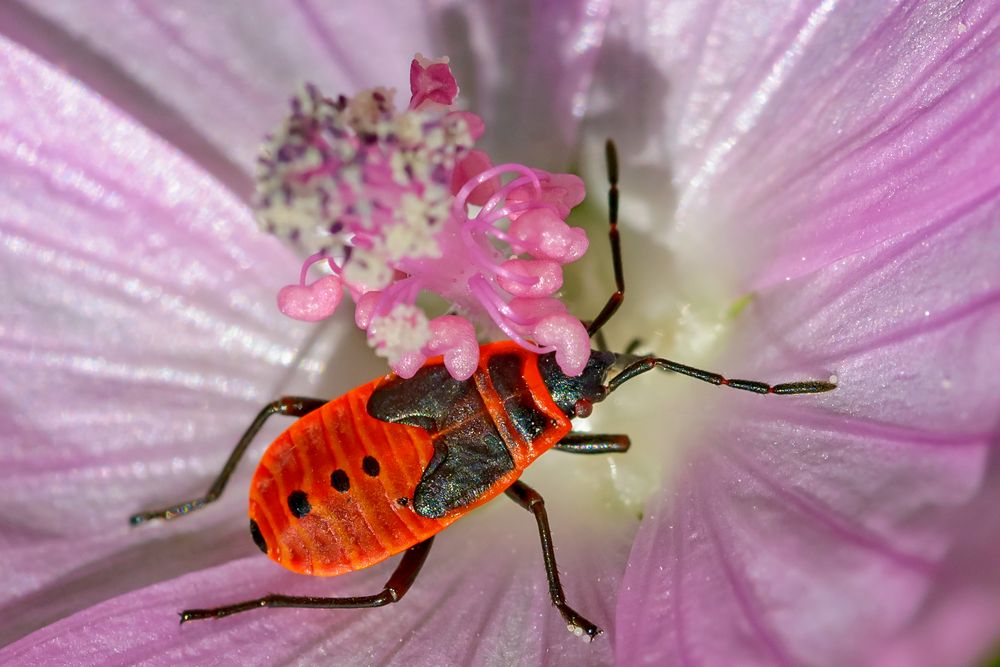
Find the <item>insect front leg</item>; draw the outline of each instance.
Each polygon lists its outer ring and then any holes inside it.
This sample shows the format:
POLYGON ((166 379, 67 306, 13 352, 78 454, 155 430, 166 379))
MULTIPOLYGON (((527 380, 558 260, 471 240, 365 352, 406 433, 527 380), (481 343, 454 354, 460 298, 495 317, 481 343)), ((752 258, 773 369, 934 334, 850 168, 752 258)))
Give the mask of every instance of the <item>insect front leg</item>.
POLYGON ((184 610, 180 615, 182 624, 189 621, 223 617, 260 608, 306 608, 329 609, 366 608, 378 607, 399 601, 406 593, 414 582, 428 555, 434 539, 432 537, 406 550, 399 564, 380 593, 367 596, 333 598, 288 596, 272 594, 264 597, 226 606, 209 609, 184 610))
POLYGON ((138 513, 130 517, 130 524, 137 525, 155 519, 169 520, 188 514, 203 507, 219 498, 241 458, 244 454, 255 436, 269 417, 276 414, 297 417, 301 417, 324 405, 327 401, 320 399, 300 397, 283 397, 265 406, 250 425, 233 450, 223 468, 205 495, 158 510, 138 513))
POLYGON ((609 239, 611 247, 613 267, 616 289, 597 316, 591 322, 588 327, 588 333, 591 337, 595 336, 619 308, 624 299, 625 287, 622 256, 618 228, 619 191, 618 186, 618 162, 616 148, 614 142, 608 139, 605 146, 605 153, 609 184, 608 198, 609 210, 609 239))
POLYGON ((601 629, 586 619, 566 604, 564 592, 558 574, 551 533, 542 496, 527 484, 517 481, 506 490, 506 494, 521 506, 533 513, 537 521, 546 573, 549 585, 551 600, 563 617, 570 632, 582 637, 586 636, 591 640, 602 633, 601 629))
POLYGON ((602 454, 627 452, 631 444, 630 439, 627 435, 619 434, 599 434, 575 432, 571 432, 554 446, 556 450, 579 454, 602 454))

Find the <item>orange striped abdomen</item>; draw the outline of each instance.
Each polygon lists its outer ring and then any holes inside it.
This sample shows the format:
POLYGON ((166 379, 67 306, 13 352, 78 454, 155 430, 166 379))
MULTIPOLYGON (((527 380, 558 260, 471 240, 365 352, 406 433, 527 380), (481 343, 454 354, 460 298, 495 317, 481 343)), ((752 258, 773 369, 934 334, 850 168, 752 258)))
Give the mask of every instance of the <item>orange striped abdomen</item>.
POLYGON ((412 508, 412 493, 433 454, 432 440, 424 429, 379 421, 366 414, 366 403, 379 380, 355 389, 299 420, 273 442, 262 459, 251 484, 249 513, 269 556, 289 569, 311 575, 332 576, 373 565, 439 532, 458 517, 430 519, 417 515, 412 508))

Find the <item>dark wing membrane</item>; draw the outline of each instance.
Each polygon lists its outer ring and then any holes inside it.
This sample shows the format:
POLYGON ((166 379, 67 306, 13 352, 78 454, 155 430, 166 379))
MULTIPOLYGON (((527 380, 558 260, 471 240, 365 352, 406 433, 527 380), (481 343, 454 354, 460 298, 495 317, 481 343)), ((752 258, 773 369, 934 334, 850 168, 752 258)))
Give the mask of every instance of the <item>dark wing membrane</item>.
POLYGON ((545 428, 551 425, 552 420, 537 408, 524 376, 524 359, 518 354, 498 354, 489 359, 488 368, 491 380, 497 394, 504 403, 504 407, 514 426, 526 441, 532 442, 544 432, 545 428))
POLYGON ((439 518, 476 500, 500 478, 514 469, 513 459, 489 415, 474 382, 453 380, 442 365, 423 368, 407 381, 397 377, 376 389, 369 400, 367 408, 370 416, 383 421, 421 427, 428 431, 434 441, 434 454, 414 492, 414 508, 417 513, 428 518, 439 518))
POLYGON ((414 508, 417 513, 428 518, 441 518, 450 512, 474 502, 500 478, 515 468, 513 461, 503 442, 497 433, 485 433, 475 424, 470 424, 440 435, 435 441, 435 453, 416 488, 414 495, 414 508))
POLYGON ((378 387, 370 397, 367 406, 368 414, 376 419, 391 423, 398 423, 423 428, 432 433, 437 429, 437 424, 459 397, 471 391, 475 392, 475 385, 469 380, 461 382, 451 377, 443 365, 422 367, 410 380, 396 377, 378 387))

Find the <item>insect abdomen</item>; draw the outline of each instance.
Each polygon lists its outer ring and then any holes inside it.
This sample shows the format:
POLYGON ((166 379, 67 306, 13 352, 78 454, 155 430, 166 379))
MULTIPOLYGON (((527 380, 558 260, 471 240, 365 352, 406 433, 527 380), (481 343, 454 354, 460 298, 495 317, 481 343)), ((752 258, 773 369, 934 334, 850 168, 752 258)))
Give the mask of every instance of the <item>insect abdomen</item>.
POLYGON ((376 382, 357 388, 301 419, 275 440, 263 457, 251 485, 250 514, 255 539, 271 558, 297 573, 330 576, 371 566, 433 535, 452 521, 423 518, 412 512, 410 496, 434 451, 429 436, 422 429, 378 421, 367 415, 365 407, 376 382))

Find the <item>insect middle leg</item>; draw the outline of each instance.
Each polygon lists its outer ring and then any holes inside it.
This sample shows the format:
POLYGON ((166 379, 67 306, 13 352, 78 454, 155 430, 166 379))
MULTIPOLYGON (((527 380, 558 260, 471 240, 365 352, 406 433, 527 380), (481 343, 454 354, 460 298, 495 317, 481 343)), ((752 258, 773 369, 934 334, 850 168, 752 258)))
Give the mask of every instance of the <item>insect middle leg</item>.
POLYGON ((221 471, 205 495, 158 510, 138 513, 130 517, 130 524, 136 525, 155 519, 173 519, 193 512, 218 499, 222 493, 237 465, 255 436, 269 417, 276 414, 297 417, 303 417, 328 402, 322 399, 299 397, 284 397, 265 405, 238 442, 221 471))
POLYGON ((532 512, 536 518, 542 547, 544 563, 552 602, 563 616, 569 630, 579 636, 587 635, 591 640, 602 632, 600 628, 586 619, 566 604, 564 592, 558 574, 551 533, 542 496, 527 484, 517 481, 508 488, 505 493, 522 507, 532 512))
POLYGON ((571 432, 554 446, 556 450, 580 454, 596 454, 619 453, 627 452, 631 444, 630 439, 627 435, 617 434, 599 434, 575 432, 571 432))
POLYGON ((184 610, 180 615, 182 624, 188 621, 223 617, 260 608, 306 608, 329 609, 368 608, 380 607, 399 601, 406 593, 414 582, 426 559, 435 538, 432 537, 409 548, 380 593, 367 596, 330 598, 302 596, 290 596, 273 594, 239 603, 210 609, 184 610))

